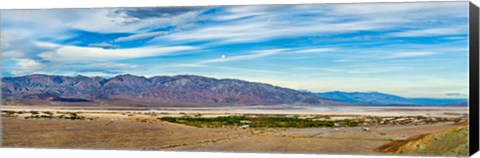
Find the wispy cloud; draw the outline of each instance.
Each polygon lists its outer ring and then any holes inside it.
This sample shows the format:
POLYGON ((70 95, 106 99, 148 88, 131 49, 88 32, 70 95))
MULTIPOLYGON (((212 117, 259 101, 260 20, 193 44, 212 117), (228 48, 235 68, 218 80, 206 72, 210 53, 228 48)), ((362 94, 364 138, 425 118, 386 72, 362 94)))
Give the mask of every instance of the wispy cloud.
POLYGON ((304 67, 293 67, 290 69, 299 70, 311 70, 323 72, 327 72, 341 74, 374 74, 378 73, 395 72, 403 71, 409 68, 400 66, 390 67, 360 67, 340 68, 332 68, 312 67, 308 67, 302 66, 304 67))
POLYGON ((284 52, 288 49, 271 49, 269 50, 262 50, 253 52, 249 54, 244 55, 228 56, 220 56, 219 58, 215 59, 211 59, 203 61, 198 62, 195 64, 205 64, 214 63, 227 62, 243 60, 249 60, 264 57, 273 55, 284 52))
POLYGON ((98 63, 83 64, 79 64, 61 65, 67 69, 72 69, 84 71, 92 71, 99 68, 112 71, 116 71, 133 69, 138 68, 138 65, 131 64, 127 64, 112 62, 96 62, 98 63))
POLYGON ((220 21, 227 20, 234 20, 244 18, 258 16, 264 15, 266 13, 260 12, 251 12, 247 13, 240 13, 236 14, 236 13, 220 16, 214 18, 214 20, 222 20, 220 21))
POLYGON ((330 52, 334 52, 338 50, 337 48, 312 48, 310 49, 302 49, 294 51, 294 53, 321 53, 330 52))
POLYGON ((25 56, 23 52, 15 51, 16 50, 12 50, 10 51, 4 51, 4 52, 2 51, 0 55, 1 58, 4 59, 16 59, 23 58, 25 56))
POLYGON ((141 33, 128 36, 124 37, 120 37, 114 40, 116 42, 121 42, 137 40, 144 39, 148 38, 155 37, 168 34, 170 32, 164 31, 159 31, 157 32, 141 33))
POLYGON ((469 29, 465 26, 456 26, 458 27, 454 27, 434 28, 430 28, 414 29, 403 31, 388 34, 385 36, 396 37, 417 37, 434 36, 451 35, 449 36, 456 35, 466 35, 467 32, 464 31, 469 29))
POLYGON ((84 47, 64 45, 59 45, 48 43, 36 43, 39 45, 49 47, 51 48, 51 51, 47 51, 39 54, 38 56, 42 58, 43 60, 52 61, 64 62, 69 61, 103 61, 114 60, 129 59, 145 57, 150 57, 164 55, 176 52, 195 50, 198 49, 197 47, 187 46, 156 47, 128 48, 130 49, 106 49, 100 48, 84 47))
POLYGON ((339 59, 337 60, 333 60, 333 62, 354 62, 358 60, 344 59, 339 59))
POLYGON ((438 54, 434 52, 396 52, 398 53, 394 53, 390 55, 382 57, 379 58, 382 59, 389 59, 404 58, 413 57, 428 56, 438 54))
POLYGON ((26 75, 40 71, 41 71, 44 66, 45 65, 35 60, 29 59, 16 59, 14 60, 16 63, 16 67, 12 68, 11 68, 10 72, 15 75, 26 75))
POLYGON ((215 26, 191 31, 182 32, 165 36, 157 40, 161 41, 166 39, 170 40, 179 41, 214 41, 220 44, 231 43, 239 43, 258 42, 278 38, 283 38, 299 36, 303 36, 311 34, 328 33, 344 33, 377 29, 381 29, 389 23, 389 21, 358 21, 339 23, 324 23, 312 21, 312 24, 301 24, 301 25, 292 22, 288 23, 280 21, 269 20, 271 17, 262 17, 247 23, 243 22, 215 26))
POLYGON ((118 46, 116 45, 114 45, 110 43, 103 42, 101 43, 92 43, 87 46, 91 47, 95 47, 107 49, 111 49, 118 48, 118 46))
MULTIPOLYGON (((432 21, 438 16, 439 12, 446 17, 455 17, 461 15, 465 15, 466 12, 455 9, 449 9, 448 13, 456 13, 449 15, 443 13, 441 9, 449 8, 453 5, 457 7, 464 5, 464 3, 442 3, 434 7, 428 4, 419 4, 415 5, 403 4, 375 4, 377 9, 371 9, 374 4, 365 4, 349 5, 345 4, 329 5, 323 5, 323 7, 304 5, 290 7, 286 6, 273 6, 269 7, 259 6, 247 6, 229 7, 226 14, 213 18, 219 20, 232 20, 234 21, 219 24, 205 28, 200 28, 167 36, 157 40, 162 41, 166 39, 177 41, 207 41, 219 43, 241 43, 256 42, 285 37, 302 36, 316 34, 341 34, 359 31, 375 31, 391 29, 396 29, 413 26, 410 23, 418 21, 421 19, 432 21), (419 11, 426 14, 417 15, 419 11), (310 16, 301 16, 303 15, 312 15, 310 16), (396 7, 400 5, 403 7, 396 7)), ((418 32, 404 32, 392 33, 392 36, 409 36, 425 34, 434 34, 442 32, 442 30, 450 28, 450 26, 441 29, 433 30, 427 27, 434 25, 434 22, 419 24, 418 32)), ((451 33, 460 33, 456 31, 449 30, 441 33, 445 35, 451 33)), ((453 25, 458 28, 464 26, 453 25)))

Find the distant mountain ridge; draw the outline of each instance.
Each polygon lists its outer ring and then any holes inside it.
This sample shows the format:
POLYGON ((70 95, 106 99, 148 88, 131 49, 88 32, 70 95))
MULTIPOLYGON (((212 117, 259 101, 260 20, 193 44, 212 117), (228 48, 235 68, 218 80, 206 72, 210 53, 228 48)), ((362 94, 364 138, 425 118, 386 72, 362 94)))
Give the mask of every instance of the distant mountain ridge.
POLYGON ((377 92, 346 92, 336 91, 320 93, 313 93, 306 90, 295 90, 262 83, 251 82, 234 79, 218 79, 192 75, 162 76, 146 77, 127 74, 108 78, 79 76, 64 76, 36 74, 18 77, 2 77, 2 103, 8 105, 55 105, 71 103, 96 106, 96 105, 153 106, 200 106, 233 105, 249 106, 254 105, 383 105, 406 106, 430 106, 434 105, 447 106, 467 106, 467 99, 409 98, 377 92))
POLYGON ((334 105, 339 103, 325 99, 314 94, 300 92, 292 89, 284 88, 268 84, 251 82, 233 79, 218 79, 192 75, 162 76, 156 76, 148 78, 142 76, 128 75, 119 75, 108 79, 97 77, 76 76, 72 77, 68 76, 63 76, 35 74, 26 76, 14 77, 8 77, 2 78, 2 100, 3 104, 17 105, 31 105, 36 104, 49 105, 63 103, 88 103, 88 105, 94 105, 98 104, 105 105, 148 106, 179 106, 183 105, 194 106, 229 105, 334 105))
POLYGON ((330 91, 332 92, 315 93, 316 95, 335 101, 345 102, 350 103, 368 105, 404 105, 427 106, 438 105, 441 106, 467 106, 467 99, 458 99, 436 98, 408 98, 385 93, 375 92, 352 92, 330 91))

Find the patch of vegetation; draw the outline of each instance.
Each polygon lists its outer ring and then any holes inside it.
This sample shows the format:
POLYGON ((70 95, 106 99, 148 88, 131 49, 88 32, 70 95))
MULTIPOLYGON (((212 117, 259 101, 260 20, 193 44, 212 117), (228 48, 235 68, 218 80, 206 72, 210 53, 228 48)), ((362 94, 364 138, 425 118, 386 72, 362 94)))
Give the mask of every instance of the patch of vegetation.
POLYGON ((77 120, 81 120, 85 119, 85 117, 79 116, 78 117, 77 113, 68 113, 68 115, 64 117, 64 119, 77 120))
POLYGON ((2 111, 1 116, 4 117, 16 117, 15 112, 13 111, 2 111))
POLYGON ((33 115, 29 117, 25 117, 25 119, 52 119, 53 117, 52 116, 44 115, 33 115))
POLYGON ((339 121, 340 126, 345 127, 355 127, 360 125, 361 123, 361 122, 353 120, 346 119, 346 120, 339 121))
POLYGON ((351 120, 341 120, 337 121, 327 120, 319 120, 303 119, 292 117, 256 117, 234 116, 229 116, 227 117, 204 118, 184 117, 165 117, 159 118, 160 120, 175 123, 198 127, 208 127, 213 128, 226 127, 247 125, 253 128, 302 128, 325 127, 334 127, 335 125, 352 127, 361 124, 357 121, 351 120))

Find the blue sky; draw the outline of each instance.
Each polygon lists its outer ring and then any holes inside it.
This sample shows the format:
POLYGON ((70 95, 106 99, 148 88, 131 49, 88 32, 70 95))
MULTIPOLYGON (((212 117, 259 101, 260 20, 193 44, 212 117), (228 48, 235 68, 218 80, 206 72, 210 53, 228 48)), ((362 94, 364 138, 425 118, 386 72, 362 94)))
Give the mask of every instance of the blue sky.
POLYGON ((110 77, 120 74, 130 74, 147 76, 189 74, 220 78, 233 78, 256 82, 268 83, 284 87, 318 92, 329 91, 377 91, 411 97, 464 98, 468 96, 468 2, 437 2, 433 3, 385 3, 294 5, 232 6, 140 8, 22 10, 1 10, 1 56, 3 76, 19 76, 31 74, 77 75, 110 77))

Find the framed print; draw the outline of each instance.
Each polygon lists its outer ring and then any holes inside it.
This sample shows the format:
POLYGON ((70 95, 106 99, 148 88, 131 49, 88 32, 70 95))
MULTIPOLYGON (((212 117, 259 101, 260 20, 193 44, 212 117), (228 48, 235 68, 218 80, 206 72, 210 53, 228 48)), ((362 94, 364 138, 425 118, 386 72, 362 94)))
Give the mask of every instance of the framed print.
POLYGON ((479 46, 478 7, 467 1, 446 2, 366 3, 214 6, 34 9, 20 9, 0 10, 1 65, 1 146, 21 148, 147 150, 173 151, 278 153, 374 155, 469 156, 478 151, 479 115, 479 46))

